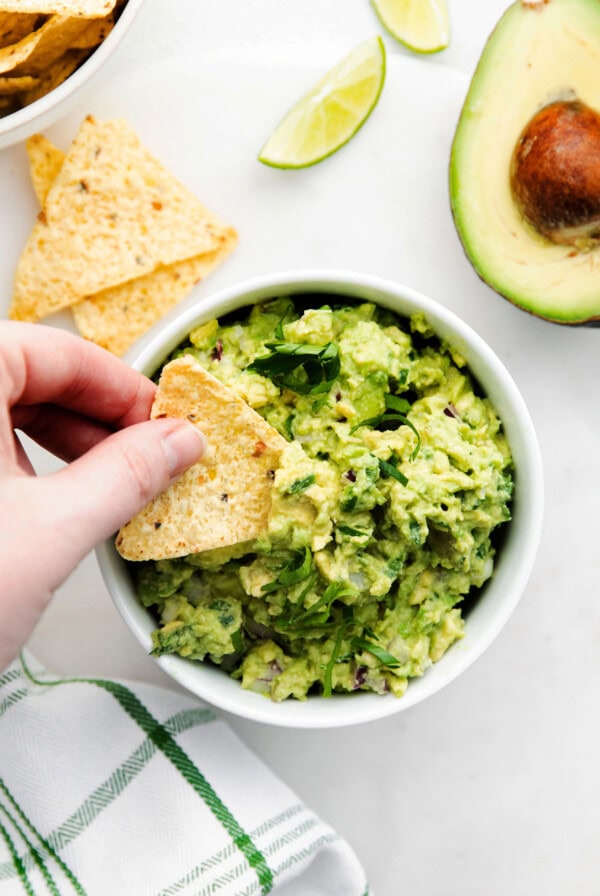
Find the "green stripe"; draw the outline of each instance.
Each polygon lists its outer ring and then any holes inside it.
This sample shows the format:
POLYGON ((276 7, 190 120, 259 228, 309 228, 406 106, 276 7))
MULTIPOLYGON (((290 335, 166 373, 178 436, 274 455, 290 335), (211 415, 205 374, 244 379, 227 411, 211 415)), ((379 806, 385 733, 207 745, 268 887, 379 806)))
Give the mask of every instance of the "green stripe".
POLYGON ((8 670, 4 675, 0 677, 0 688, 6 684, 22 677, 22 671, 18 668, 14 667, 8 670))
MULTIPOLYGON (((275 870, 275 876, 278 876, 291 867, 304 859, 309 857, 322 846, 328 843, 336 841, 340 839, 338 835, 333 832, 329 834, 323 835, 302 850, 282 862, 275 870)), ((194 896, 207 896, 207 894, 213 894, 219 888, 230 881, 225 877, 216 885, 210 885, 195 893, 194 896)), ((235 896, 256 896, 258 883, 254 883, 242 890, 237 890, 235 896)))
POLYGON ((124 709, 164 754, 203 800, 243 854, 250 865, 255 870, 264 893, 268 893, 272 889, 273 877, 264 857, 255 846, 250 838, 221 800, 210 784, 174 739, 158 721, 151 714, 136 696, 124 686, 112 681, 98 679, 92 682, 111 693, 124 709))
MULTIPOLYGON (((320 823, 316 816, 312 815, 293 828, 271 842, 265 852, 270 857, 289 844, 297 839, 320 823)), ((245 866, 237 866, 227 872, 223 871, 218 877, 205 880, 201 889, 196 891, 194 896, 210 896, 224 886, 241 877, 245 870, 245 866)), ((246 893, 255 893, 258 885, 254 884, 242 891, 246 893)))
POLYGON ((0 801, 0 810, 3 812, 19 834, 26 845, 35 864, 38 868, 52 896, 60 896, 60 893, 50 873, 47 868, 43 859, 36 847, 29 839, 23 829, 0 801))
MULTIPOLYGON (((304 858, 307 858, 323 846, 340 840, 341 839, 335 831, 320 837, 304 849, 290 857, 280 864, 275 870, 276 876, 282 873, 304 858)), ((364 891, 363 896, 370 896, 370 888, 367 883, 364 891)))
MULTIPOLYGON (((156 753, 156 746, 146 739, 113 773, 109 778, 93 791, 80 807, 47 838, 49 845, 55 849, 62 849, 83 832, 104 809, 112 803, 145 766, 156 753)), ((204 708, 194 708, 180 711, 165 722, 165 728, 175 734, 180 733, 198 725, 214 721, 217 717, 211 710, 204 708)), ((16 872, 11 861, 0 864, 0 881, 14 876, 16 872)), ((26 868, 33 863, 26 856, 24 862, 26 868)))
MULTIPOLYGON (((173 896, 192 883, 200 876, 205 874, 209 869, 220 865, 233 855, 234 847, 230 845, 210 856, 192 869, 188 873, 173 884, 159 892, 156 896, 173 896)), ((273 828, 278 826, 306 808, 303 804, 298 803, 265 821, 251 832, 251 837, 255 839, 267 833, 273 828)))
MULTIPOLYGON (((100 813, 118 797, 138 774, 157 751, 156 745, 147 739, 112 773, 108 779, 95 789, 79 808, 48 838, 55 848, 63 848, 85 830, 100 813)), ((174 734, 180 733, 196 725, 214 721, 216 717, 212 711, 207 709, 191 709, 181 711, 166 722, 164 727, 174 734)))
POLYGON ((30 896, 35 896, 28 879, 24 865, 18 855, 8 832, 0 821, 0 834, 4 840, 10 853, 15 870, 22 883, 26 893, 30 896))
MULTIPOLYGON (((239 879, 247 869, 247 865, 238 865, 226 872, 224 872, 218 877, 213 879, 209 885, 204 887, 198 892, 197 896, 206 896, 206 894, 214 894, 223 887, 239 879)), ((258 882, 254 881, 251 885, 252 892, 256 892, 259 886, 258 882)))
POLYGON ((47 853, 57 864, 72 885, 77 896, 87 896, 84 889, 74 874, 56 852, 47 839, 43 837, 26 815, 8 789, 2 778, 0 778, 0 789, 9 800, 11 804, 32 834, 37 838, 47 853))
POLYGON ((310 856, 324 845, 337 841, 340 839, 338 834, 332 832, 331 834, 323 835, 316 840, 307 847, 284 860, 276 869, 276 874, 279 875, 304 859, 310 856))
POLYGON ((274 816, 260 824, 252 833, 253 837, 258 837, 269 832, 273 828, 278 826, 283 822, 306 810, 306 807, 301 803, 297 803, 275 816, 274 816))
POLYGON ((5 698, 0 703, 0 719, 8 709, 23 698, 27 696, 28 691, 25 687, 12 693, 5 698))
POLYGON ((279 838, 271 843, 267 851, 268 855, 272 855, 276 852, 319 824, 319 820, 315 815, 307 819, 295 828, 282 834, 279 838))
POLYGON ((36 684, 51 686, 73 683, 92 684, 110 693, 157 747, 175 767, 203 801, 222 825, 256 873, 264 896, 270 892, 273 882, 273 875, 260 851, 255 847, 250 836, 246 833, 196 766, 163 725, 155 719, 135 694, 123 685, 111 680, 74 678, 48 682, 38 681, 33 677, 21 654, 21 660, 25 674, 36 684))

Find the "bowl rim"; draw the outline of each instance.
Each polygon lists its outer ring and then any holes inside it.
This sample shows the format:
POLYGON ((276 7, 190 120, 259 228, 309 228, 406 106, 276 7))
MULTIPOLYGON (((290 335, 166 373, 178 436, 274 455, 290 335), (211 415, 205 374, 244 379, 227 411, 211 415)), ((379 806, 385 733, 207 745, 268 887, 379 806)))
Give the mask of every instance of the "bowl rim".
MULTIPOLYGON (((518 536, 511 539, 515 556, 506 579, 506 591, 483 628, 482 634, 461 653, 460 647, 468 637, 457 643, 420 678, 411 678, 405 694, 400 698, 370 694, 336 695, 326 699, 316 696, 303 701, 276 703, 246 690, 219 670, 175 656, 156 657, 155 662, 178 684, 213 705, 236 716, 278 726, 314 729, 347 726, 383 718, 417 705, 453 681, 479 658, 502 631, 520 600, 529 579, 541 537, 544 504, 542 463, 538 441, 527 406, 510 373, 490 346, 467 323, 437 301, 401 283, 374 275, 326 268, 277 272, 254 277, 199 298, 140 341, 123 359, 134 368, 150 375, 194 326, 206 320, 281 294, 308 293, 339 294, 385 305, 380 299, 384 296, 400 315, 421 310, 437 334, 446 337, 467 359, 467 367, 490 395, 490 382, 498 392, 491 399, 506 429, 506 415, 510 412, 512 436, 522 455, 516 464, 518 513, 514 513, 509 534, 518 528, 518 536), (211 684, 215 674, 226 679, 236 690, 215 693, 211 684), (452 668, 443 668, 444 660, 454 649, 456 653, 452 668)), ((112 537, 97 547, 96 554, 100 570, 115 607, 136 639, 148 652, 150 643, 149 612, 119 586, 119 575, 124 576, 125 562, 118 556, 112 537)), ((499 563, 486 589, 493 590, 499 563)))
MULTIPOLYGON (((35 130, 45 127, 54 122, 63 113, 56 114, 59 105, 76 94, 81 86, 97 72, 121 42, 145 0, 127 0, 113 29, 80 66, 60 84, 55 87, 48 93, 26 106, 0 119, 0 150, 21 141, 35 130)), ((70 111, 65 107, 64 115, 70 111)))

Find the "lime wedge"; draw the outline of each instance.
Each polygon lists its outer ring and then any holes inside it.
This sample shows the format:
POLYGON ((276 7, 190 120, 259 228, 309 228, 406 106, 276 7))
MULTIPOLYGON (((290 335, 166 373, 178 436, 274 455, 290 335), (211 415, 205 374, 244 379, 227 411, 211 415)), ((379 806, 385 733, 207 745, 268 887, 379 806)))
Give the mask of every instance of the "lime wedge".
POLYGON ((322 78, 288 113, 272 133, 259 154, 259 161, 275 168, 304 168, 319 162, 341 148, 361 128, 377 103, 385 80, 385 49, 380 36, 363 42, 322 78))
POLYGON ((372 0, 373 5, 382 23, 393 36, 407 47, 419 53, 429 53, 438 52, 449 45, 449 18, 447 0, 372 0))

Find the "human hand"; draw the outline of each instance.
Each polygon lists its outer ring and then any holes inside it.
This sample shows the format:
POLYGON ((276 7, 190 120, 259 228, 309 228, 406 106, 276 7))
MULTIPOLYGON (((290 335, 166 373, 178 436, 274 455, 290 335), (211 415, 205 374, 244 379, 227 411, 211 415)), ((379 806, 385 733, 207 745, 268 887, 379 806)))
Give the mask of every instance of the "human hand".
POLYGON ((203 454, 205 443, 196 427, 177 419, 148 420, 156 386, 151 381, 99 347, 58 329, 32 324, 0 321, 0 671, 10 662, 27 639, 55 589, 94 546, 115 531, 203 454), (15 431, 19 429, 69 465, 49 475, 37 477, 15 431))

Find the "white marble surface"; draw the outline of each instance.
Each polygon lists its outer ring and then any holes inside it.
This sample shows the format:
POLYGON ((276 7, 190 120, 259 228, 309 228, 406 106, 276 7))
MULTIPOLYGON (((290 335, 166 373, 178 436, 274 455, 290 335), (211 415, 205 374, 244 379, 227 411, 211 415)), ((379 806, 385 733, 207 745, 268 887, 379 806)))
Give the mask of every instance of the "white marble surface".
MULTIPOLYGON (((311 69, 381 30, 367 0, 174 0, 148 0, 140 18, 80 111, 52 130, 57 139, 71 133, 78 113, 124 114, 143 125, 144 136, 217 209, 239 227, 242 238, 237 259, 215 277, 214 288, 262 271, 308 265, 342 265, 382 273, 429 293, 456 311, 485 337, 511 370, 531 410, 544 458, 547 504, 542 544, 527 592, 509 624, 485 655, 457 681, 424 704, 369 726, 320 732, 291 731, 228 719, 243 739, 313 807, 354 844, 378 896, 596 896, 600 891, 599 750, 600 619, 597 505, 600 495, 599 331, 592 329, 570 330, 539 321, 515 309, 479 282, 463 255, 449 218, 445 180, 449 139, 466 86, 485 39, 506 3, 501 0, 451 0, 452 45, 445 53, 414 63, 403 49, 386 40, 392 63, 381 105, 353 146, 300 177, 264 170, 254 160, 256 139, 268 132, 311 69), (347 221, 353 208, 373 215, 373 229, 367 235, 347 221), (411 164, 432 158, 432 175, 415 187, 411 164), (298 210, 298 233, 280 234, 289 203, 298 210), (197 61, 197 81, 174 78, 193 56, 197 61), (306 195, 318 206, 318 226, 311 227, 306 195), (227 170, 239 149, 248 163, 227 170), (344 207, 330 207, 342 193, 348 198, 344 207), (165 103, 166 78, 175 102, 165 103)), ((91 555, 61 588, 30 642, 37 656, 60 673, 103 674, 165 682, 165 677, 126 631, 111 604, 91 555)), ((11 268, 35 210, 27 185, 22 146, 0 153, 0 204, 2 314, 7 312, 11 268)), ((40 473, 54 468, 52 460, 34 450, 40 473)))

